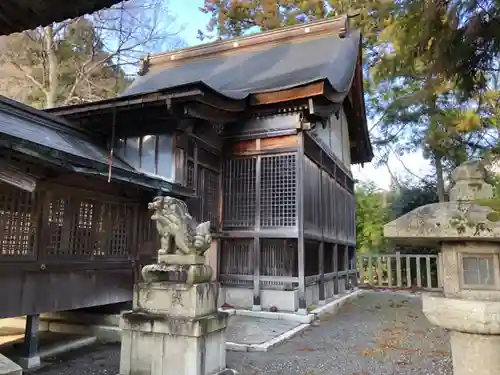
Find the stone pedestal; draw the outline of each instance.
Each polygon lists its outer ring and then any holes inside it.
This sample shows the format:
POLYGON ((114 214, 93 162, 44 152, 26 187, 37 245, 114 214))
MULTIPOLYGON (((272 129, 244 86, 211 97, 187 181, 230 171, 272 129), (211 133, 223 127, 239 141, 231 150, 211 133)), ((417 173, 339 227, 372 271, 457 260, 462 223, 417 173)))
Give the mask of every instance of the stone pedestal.
POLYGON ((147 207, 154 212, 151 219, 155 221, 160 238, 161 247, 158 252, 158 262, 143 267, 142 275, 145 282, 136 284, 134 288, 133 310, 122 314, 120 322, 122 337, 120 375, 227 375, 234 374, 233 370, 226 369, 226 357, 225 334, 228 314, 218 311, 219 283, 212 281, 213 272, 211 267, 205 264, 204 254, 211 244, 210 221, 198 224, 187 211, 186 203, 174 197, 160 197, 155 198, 147 207))
POLYGON ((493 199, 493 188, 484 181, 485 176, 484 169, 480 163, 466 163, 454 170, 453 177, 455 183, 450 192, 450 202, 432 204, 417 209, 386 225, 384 229, 384 236, 400 244, 420 244, 426 246, 441 246, 442 256, 443 297, 422 296, 423 312, 430 322, 450 331, 454 371, 454 375, 492 375, 500 374, 500 214, 497 210, 500 206, 500 200, 493 199))
POLYGON ((166 282, 137 283, 134 292, 134 301, 133 310, 122 314, 120 325, 122 329, 122 339, 120 375, 197 375, 234 374, 226 368, 225 332, 227 321, 227 315, 217 311, 218 282, 206 282, 189 285, 184 283, 166 282))
POLYGON ((500 346, 500 302, 494 301, 467 300, 455 298, 423 296, 423 311, 430 322, 450 331, 450 335, 452 351, 454 372, 455 375, 489 375, 500 374, 500 357, 498 353, 500 346))

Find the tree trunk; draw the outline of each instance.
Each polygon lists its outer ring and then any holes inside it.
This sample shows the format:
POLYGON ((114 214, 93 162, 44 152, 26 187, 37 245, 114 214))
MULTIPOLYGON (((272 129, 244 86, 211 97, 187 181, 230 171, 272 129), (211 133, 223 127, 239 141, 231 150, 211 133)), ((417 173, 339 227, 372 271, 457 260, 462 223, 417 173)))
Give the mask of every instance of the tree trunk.
POLYGON ((48 25, 45 29, 45 51, 47 55, 48 68, 48 89, 46 95, 46 108, 50 108, 55 106, 57 98, 58 83, 58 60, 56 55, 54 38, 53 27, 48 25))
POLYGON ((445 202, 445 191, 444 182, 443 171, 442 158, 439 154, 435 152, 434 155, 436 172, 437 182, 437 190, 438 198, 439 202, 445 202))

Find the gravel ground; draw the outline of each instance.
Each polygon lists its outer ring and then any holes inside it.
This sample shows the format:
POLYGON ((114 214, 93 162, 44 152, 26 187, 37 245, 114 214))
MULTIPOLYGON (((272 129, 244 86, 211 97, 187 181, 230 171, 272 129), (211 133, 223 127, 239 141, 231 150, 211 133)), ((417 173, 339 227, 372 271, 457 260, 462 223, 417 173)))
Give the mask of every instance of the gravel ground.
MULTIPOLYGON (((448 333, 440 329, 430 326, 421 312, 420 298, 411 297, 388 293, 368 292, 356 300, 345 305, 337 315, 323 319, 286 343, 267 353, 252 353, 228 352, 228 365, 244 375, 388 375, 394 374, 403 375, 451 375, 452 371, 448 333)), ((46 366, 31 374, 40 375, 89 375, 118 374, 119 366, 119 345, 108 345, 84 349, 54 358, 46 366)))
POLYGON ((240 316, 234 315, 229 317, 228 327, 226 331, 226 342, 231 342, 241 344, 260 344, 268 341, 282 334, 295 328, 300 325, 300 323, 283 320, 279 320, 240 316))

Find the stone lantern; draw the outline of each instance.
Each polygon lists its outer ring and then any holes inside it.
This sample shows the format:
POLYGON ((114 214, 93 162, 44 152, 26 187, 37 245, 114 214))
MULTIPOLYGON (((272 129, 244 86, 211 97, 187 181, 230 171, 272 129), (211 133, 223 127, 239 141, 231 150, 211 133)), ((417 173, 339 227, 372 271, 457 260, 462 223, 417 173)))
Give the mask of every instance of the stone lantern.
POLYGON ((450 201, 423 206, 399 218, 385 226, 384 235, 397 244, 405 244, 429 246, 440 246, 441 252, 444 296, 423 295, 422 300, 424 314, 430 322, 450 331, 454 371, 454 375, 500 375, 500 212, 500 200, 493 199, 493 187, 485 182, 485 170, 481 162, 468 162, 458 167, 453 173, 452 177, 455 184, 450 192, 450 201))

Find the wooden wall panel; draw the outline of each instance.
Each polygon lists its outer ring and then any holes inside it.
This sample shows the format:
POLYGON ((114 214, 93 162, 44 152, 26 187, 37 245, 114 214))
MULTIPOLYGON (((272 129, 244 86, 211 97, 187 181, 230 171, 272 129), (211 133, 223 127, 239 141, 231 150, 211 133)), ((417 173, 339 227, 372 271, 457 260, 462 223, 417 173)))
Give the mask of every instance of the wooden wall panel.
POLYGON ((260 150, 264 151, 278 149, 294 148, 297 147, 297 135, 289 135, 287 136, 276 137, 270 138, 265 138, 260 140, 260 150))
POLYGON ((82 308, 130 301, 132 297, 133 283, 133 270, 131 269, 66 271, 56 272, 19 272, 0 275, 0 318, 13 317, 22 315, 42 313, 82 308))
POLYGON ((231 154, 236 155, 246 155, 257 154, 264 151, 268 152, 275 150, 292 149, 297 147, 297 135, 287 135, 285 136, 264 138, 260 139, 256 139, 241 141, 235 143, 231 145, 229 150, 231 154))

